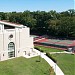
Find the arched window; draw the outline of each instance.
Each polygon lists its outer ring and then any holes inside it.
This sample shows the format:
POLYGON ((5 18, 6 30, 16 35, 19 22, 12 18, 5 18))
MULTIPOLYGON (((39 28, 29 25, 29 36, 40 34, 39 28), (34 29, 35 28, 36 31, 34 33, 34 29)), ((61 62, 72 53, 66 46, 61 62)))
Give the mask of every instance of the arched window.
POLYGON ((11 58, 11 57, 15 57, 15 44, 12 42, 11 41, 8 45, 8 57, 11 58))

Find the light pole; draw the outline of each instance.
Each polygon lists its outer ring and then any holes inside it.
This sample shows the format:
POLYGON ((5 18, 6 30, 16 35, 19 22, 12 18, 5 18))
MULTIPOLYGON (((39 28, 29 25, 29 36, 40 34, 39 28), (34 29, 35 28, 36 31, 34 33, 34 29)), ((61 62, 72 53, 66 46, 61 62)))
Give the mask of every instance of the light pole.
MULTIPOLYGON (((57 64, 57 60, 55 58, 54 64, 55 62, 55 74, 56 72, 56 71, 57 67, 56 69, 57 64)), ((58 57, 57 53, 56 56, 57 57, 58 57)))
POLYGON ((39 61, 41 61, 41 47, 40 50, 39 61))
POLYGON ((57 62, 55 62, 55 74, 56 72, 56 66, 57 62))

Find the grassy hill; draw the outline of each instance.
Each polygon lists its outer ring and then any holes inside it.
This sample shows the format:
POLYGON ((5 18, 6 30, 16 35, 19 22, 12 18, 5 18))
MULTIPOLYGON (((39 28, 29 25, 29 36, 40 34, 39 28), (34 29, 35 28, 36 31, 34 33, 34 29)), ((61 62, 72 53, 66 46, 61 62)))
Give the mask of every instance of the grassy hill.
MULTIPOLYGON (((64 54, 60 53, 60 54, 55 53, 57 54, 52 54, 52 57, 56 60, 58 65, 64 73, 66 75, 75 75, 75 55, 63 53, 64 54)), ((44 51, 45 52, 61 52, 62 50, 55 49, 49 48, 42 46, 34 46, 44 51)))
POLYGON ((58 66, 61 68, 65 75, 75 75, 75 55, 67 54, 63 53, 65 54, 52 54, 52 55, 57 61, 58 66))
POLYGON ((20 58, 9 59, 11 60, 1 61, 0 64, 0 75, 49 75, 49 71, 50 67, 48 63, 43 59, 41 57, 41 61, 39 62, 38 63, 39 57, 35 57, 33 58, 27 59, 23 57, 18 57, 20 58))

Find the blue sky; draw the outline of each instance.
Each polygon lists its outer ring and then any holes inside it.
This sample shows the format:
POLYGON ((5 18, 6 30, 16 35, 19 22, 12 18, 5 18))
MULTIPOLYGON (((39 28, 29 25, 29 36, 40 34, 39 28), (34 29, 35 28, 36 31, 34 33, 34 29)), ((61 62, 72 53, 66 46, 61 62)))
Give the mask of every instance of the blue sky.
POLYGON ((13 11, 22 12, 26 10, 35 11, 40 10, 41 11, 45 11, 56 10, 58 12, 65 11, 69 9, 74 9, 74 2, 75 0, 0 0, 0 12, 12 12, 13 11))

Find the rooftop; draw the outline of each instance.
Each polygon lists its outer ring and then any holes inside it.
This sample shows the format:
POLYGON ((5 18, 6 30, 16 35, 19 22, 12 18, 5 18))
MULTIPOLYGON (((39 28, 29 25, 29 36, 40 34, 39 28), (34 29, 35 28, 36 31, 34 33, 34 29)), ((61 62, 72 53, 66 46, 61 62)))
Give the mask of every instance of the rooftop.
POLYGON ((20 24, 9 22, 5 20, 0 20, 0 23, 3 24, 9 25, 12 26, 16 26, 19 27, 24 25, 20 24))

